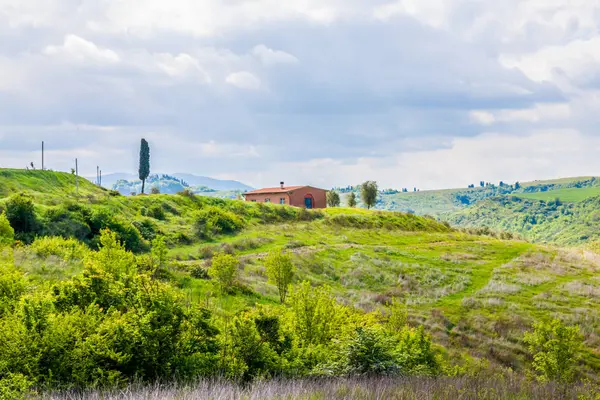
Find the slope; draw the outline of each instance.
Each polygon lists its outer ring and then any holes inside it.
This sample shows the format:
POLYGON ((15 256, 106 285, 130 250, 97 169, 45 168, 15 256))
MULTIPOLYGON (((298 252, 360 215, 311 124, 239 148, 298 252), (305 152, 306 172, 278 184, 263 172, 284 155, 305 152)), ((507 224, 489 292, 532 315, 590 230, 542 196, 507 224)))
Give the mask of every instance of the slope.
MULTIPOLYGON (((60 196, 74 196, 76 191, 76 178, 74 174, 44 170, 0 169, 0 198, 5 197, 18 192, 28 192, 35 195, 49 197, 60 196)), ((82 196, 94 196, 103 194, 107 191, 93 184, 81 176, 78 180, 79 188, 79 194, 82 196)))

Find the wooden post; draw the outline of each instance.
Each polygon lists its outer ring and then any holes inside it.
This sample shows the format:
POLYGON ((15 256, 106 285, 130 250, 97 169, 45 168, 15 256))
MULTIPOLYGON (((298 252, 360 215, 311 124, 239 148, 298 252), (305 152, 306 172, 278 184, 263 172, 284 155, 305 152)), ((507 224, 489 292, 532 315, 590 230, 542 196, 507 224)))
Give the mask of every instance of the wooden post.
POLYGON ((79 183, 78 180, 78 160, 76 157, 75 162, 75 166, 76 184, 76 195, 78 196, 79 183))
POLYGON ((102 186, 102 172, 100 169, 99 174, 99 186, 102 186))
POLYGON ((45 169, 44 164, 44 141, 42 141, 42 172, 45 169))
POLYGON ((98 185, 100 185, 99 180, 100 180, 99 175, 100 177, 99 172, 99 166, 97 166, 97 172, 96 181, 96 185, 100 186, 98 185))

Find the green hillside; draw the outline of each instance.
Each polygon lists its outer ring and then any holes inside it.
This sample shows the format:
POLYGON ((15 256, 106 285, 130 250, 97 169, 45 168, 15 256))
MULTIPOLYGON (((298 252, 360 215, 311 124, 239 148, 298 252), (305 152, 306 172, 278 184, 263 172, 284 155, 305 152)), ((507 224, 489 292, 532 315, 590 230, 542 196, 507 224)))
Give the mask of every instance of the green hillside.
MULTIPOLYGON (((585 391, 577 386, 567 389, 593 395, 600 370, 600 257, 588 251, 563 249, 460 232, 432 218, 396 212, 341 208, 309 211, 285 206, 208 198, 185 192, 177 195, 115 196, 91 186, 88 196, 73 197, 67 173, 15 172, 12 189, 0 201, 19 242, 14 242, 0 216, 0 368, 0 391, 29 387, 39 391, 125 385, 134 382, 148 383, 220 377, 240 382, 272 377, 290 378, 351 376, 356 374, 438 376, 460 379, 475 375, 507 380, 535 373, 524 335, 536 323, 557 318, 568 326, 579 325, 582 336, 581 358, 574 363, 575 379, 592 381, 585 391), (287 253, 295 270, 287 300, 281 305, 279 289, 267 272, 286 264, 287 253), (16 193, 16 189, 29 191, 33 197, 16 193), (23 186, 22 179, 35 183, 23 186)), ((512 197, 511 203, 488 199, 499 210, 510 205, 512 212, 529 200, 512 197)), ((575 204, 553 204, 556 214, 576 216, 575 204)), ((595 208, 592 198, 576 205, 595 208)))
MULTIPOLYGON (((6 197, 10 194, 25 191, 34 194, 42 194, 46 196, 70 197, 75 195, 76 189, 76 179, 75 175, 66 173, 49 171, 35 170, 7 169, 0 169, 0 197, 6 197)), ((79 177, 79 194, 82 196, 99 195, 103 194, 105 190, 93 184, 85 178, 79 177)))
POLYGON ((510 185, 506 184, 499 185, 491 184, 484 187, 464 188, 398 193, 383 192, 380 196, 377 206, 378 209, 407 212, 423 215, 443 216, 448 213, 456 212, 467 208, 477 202, 491 198, 512 195, 526 198, 544 200, 553 200, 558 196, 563 202, 578 201, 600 194, 600 180, 594 177, 574 177, 551 180, 541 180, 510 185))
POLYGON ((600 196, 600 187, 586 187, 584 188, 576 188, 560 189, 543 192, 526 193, 518 194, 516 196, 527 199, 547 201, 551 201, 558 199, 562 202, 569 202, 573 203, 582 201, 591 197, 600 196))

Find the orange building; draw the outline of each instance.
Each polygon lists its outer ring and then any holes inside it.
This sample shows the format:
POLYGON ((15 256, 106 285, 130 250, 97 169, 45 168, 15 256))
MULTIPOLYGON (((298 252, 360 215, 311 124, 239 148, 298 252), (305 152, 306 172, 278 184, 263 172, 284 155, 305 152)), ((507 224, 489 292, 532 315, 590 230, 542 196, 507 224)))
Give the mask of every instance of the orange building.
POLYGON ((264 188, 244 193, 245 201, 270 203, 290 205, 296 207, 311 209, 326 208, 326 190, 307 186, 286 186, 281 182, 280 187, 272 188, 264 188))

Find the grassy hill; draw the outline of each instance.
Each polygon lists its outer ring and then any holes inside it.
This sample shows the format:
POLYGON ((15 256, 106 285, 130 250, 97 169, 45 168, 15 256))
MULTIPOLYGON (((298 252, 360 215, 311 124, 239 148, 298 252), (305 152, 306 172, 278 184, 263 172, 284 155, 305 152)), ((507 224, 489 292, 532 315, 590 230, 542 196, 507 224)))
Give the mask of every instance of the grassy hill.
MULTIPOLYGON (((76 191, 76 177, 72 174, 50 171, 32 170, 10 169, 0 169, 0 197, 6 197, 11 194, 23 191, 36 195, 67 197, 74 196, 76 191)), ((85 178, 79 177, 79 195, 84 196, 95 196, 105 194, 105 190, 93 184, 85 178)))
MULTIPOLYGON (((8 211, 23 197, 7 197, 22 189, 33 194, 35 222, 23 229, 21 218, 11 221, 23 243, 0 249, 0 337, 7 345, 0 348, 0 382, 17 385, 21 376, 38 387, 66 389, 94 384, 115 385, 131 382, 134 377, 145 382, 190 377, 224 375, 232 379, 276 376, 299 377, 344 374, 338 366, 356 341, 385 353, 386 346, 396 346, 394 352, 406 358, 386 360, 399 363, 402 373, 456 376, 485 375, 512 379, 532 372, 531 357, 523 338, 536 322, 557 318, 569 325, 580 325, 583 338, 582 359, 576 363, 577 378, 597 382, 600 369, 600 257, 589 251, 564 249, 459 232, 434 219, 404 213, 341 208, 309 211, 284 206, 217 199, 188 194, 114 197, 92 185, 87 195, 76 198, 71 194, 69 175, 44 171, 12 172, 12 189, 3 192, 0 207, 8 211), (292 283, 293 301, 280 305, 277 287, 266 276, 268 254, 288 251, 296 270, 292 283), (223 290, 212 271, 226 253, 240 261, 232 290, 223 290), (109 227, 133 254, 122 249, 101 231, 109 227), (303 319, 305 310, 313 310, 314 319, 303 319), (321 342, 308 334, 314 331, 324 335, 321 342), (427 335, 433 339, 433 350, 427 348, 427 335), (166 238, 166 249, 161 246, 159 238, 166 238), (420 336, 418 327, 423 326, 426 336, 420 336), (302 282, 308 282, 308 290, 303 292, 302 282)), ((557 214, 574 213, 574 205, 553 205, 557 214)), ((514 197, 509 206, 515 209, 530 201, 514 197)), ((583 207, 596 208, 591 199, 577 203, 583 207)))
POLYGON ((506 196, 511 195, 525 198, 543 200, 553 200, 558 197, 564 202, 576 202, 600 194, 600 181, 594 177, 575 177, 552 180, 543 180, 519 183, 519 185, 492 185, 483 187, 450 189, 399 193, 382 193, 376 208, 394 211, 410 212, 420 215, 442 216, 465 209, 478 202, 489 198, 506 196))

